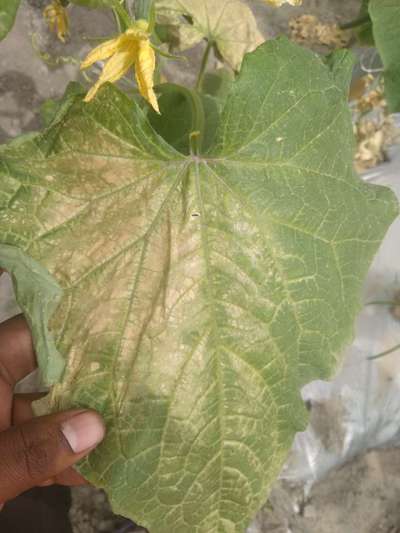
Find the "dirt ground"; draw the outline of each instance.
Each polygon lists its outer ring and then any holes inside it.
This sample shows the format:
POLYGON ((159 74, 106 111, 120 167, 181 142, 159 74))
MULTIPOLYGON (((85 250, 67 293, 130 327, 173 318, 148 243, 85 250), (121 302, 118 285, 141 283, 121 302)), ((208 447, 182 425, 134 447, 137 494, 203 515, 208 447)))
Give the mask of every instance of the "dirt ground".
MULTIPOLYGON (((301 487, 293 487, 283 482, 277 482, 264 509, 260 512, 250 529, 249 533, 400 533, 400 449, 372 451, 333 471, 321 482, 313 487, 306 498, 301 487)), ((113 28, 112 20, 104 13, 90 12, 82 8, 71 9, 72 41, 64 46, 59 43, 48 33, 41 15, 46 0, 24 0, 13 31, 0 46, 0 143, 23 132, 31 131, 41 127, 40 106, 46 99, 60 97, 68 81, 80 79, 77 60, 90 48, 87 37, 111 35, 113 28)), ((356 17, 361 0, 304 0, 302 8, 283 7, 279 10, 268 8, 253 0, 251 4, 256 14, 259 25, 266 35, 273 36, 288 31, 288 19, 303 13, 315 14, 325 21, 349 20, 356 17)), ((131 531, 143 531, 113 515, 103 492, 86 487, 72 491, 74 502, 71 515, 75 533, 127 533, 131 531)), ((189 83, 192 77, 189 71, 186 78, 189 83)))
POLYGON ((332 472, 321 482, 313 487, 308 497, 304 497, 303 491, 289 486, 282 482, 276 484, 270 496, 269 502, 257 517, 253 532, 261 533, 400 533, 400 511, 399 507, 400 491, 400 450, 373 451, 361 456, 337 470, 332 472))

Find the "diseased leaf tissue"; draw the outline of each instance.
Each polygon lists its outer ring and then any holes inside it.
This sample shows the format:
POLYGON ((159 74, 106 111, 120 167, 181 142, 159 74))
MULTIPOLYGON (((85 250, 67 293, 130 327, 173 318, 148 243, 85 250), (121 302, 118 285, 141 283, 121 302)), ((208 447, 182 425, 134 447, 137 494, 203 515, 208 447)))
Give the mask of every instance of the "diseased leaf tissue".
POLYGON ((327 64, 313 54, 283 40, 267 42, 245 58, 242 69, 227 98, 212 147, 206 154, 183 156, 160 138, 152 129, 138 105, 108 84, 91 103, 82 103, 82 97, 71 91, 49 128, 43 134, 25 137, 3 148, 0 169, 0 263, 14 274, 19 300, 32 326, 43 376, 48 383, 56 383, 47 404, 50 410, 81 406, 100 410, 109 427, 106 441, 80 467, 85 476, 108 491, 115 511, 149 528, 152 533, 201 533, 242 532, 266 497, 268 488, 281 468, 296 431, 303 430, 307 417, 298 391, 308 380, 330 376, 340 350, 351 338, 362 279, 384 233, 398 211, 390 191, 363 183, 352 172, 352 127, 346 99, 352 60, 341 51, 327 64))

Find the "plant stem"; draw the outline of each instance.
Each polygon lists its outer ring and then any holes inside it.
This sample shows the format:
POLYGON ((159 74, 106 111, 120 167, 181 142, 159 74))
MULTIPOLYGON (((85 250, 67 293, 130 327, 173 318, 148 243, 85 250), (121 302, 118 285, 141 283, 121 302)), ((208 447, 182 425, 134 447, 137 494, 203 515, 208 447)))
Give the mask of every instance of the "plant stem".
POLYGON ((201 151, 205 127, 205 116, 202 98, 196 90, 173 83, 163 83, 156 87, 157 92, 158 92, 162 95, 160 96, 179 93, 186 99, 190 106, 191 120, 190 131, 188 131, 190 152, 193 155, 199 155, 201 151))
POLYGON ((137 0, 135 4, 135 17, 137 20, 141 19, 146 20, 150 20, 151 13, 153 9, 153 0, 137 0))
POLYGON ((400 344, 398 344, 389 349, 372 356, 369 356, 368 358, 369 360, 373 360, 389 354, 399 349, 400 349, 400 344))
POLYGON ((392 307, 398 306, 396 307, 400 306, 400 301, 390 300, 377 300, 375 301, 371 301, 366 303, 365 306, 372 305, 381 305, 394 306, 392 307))
POLYGON ((112 8, 112 10, 114 18, 118 33, 120 34, 124 32, 126 28, 125 29, 125 24, 122 22, 120 17, 116 9, 114 8, 112 8))
POLYGON ((197 90, 200 90, 203 80, 210 53, 213 43, 212 41, 207 41, 207 45, 204 52, 199 72, 195 86, 197 90))
POLYGON ((112 7, 118 22, 117 21, 120 31, 125 31, 131 26, 133 22, 131 18, 126 10, 123 5, 122 5, 116 0, 114 2, 112 7))
POLYGON ((184 88, 183 94, 187 97, 191 105, 192 119, 191 131, 189 137, 190 151, 192 155, 199 155, 201 152, 205 126, 205 119, 203 103, 201 98, 197 91, 192 89, 184 88))
POLYGON ((367 14, 346 23, 340 24, 339 23, 339 27, 341 30, 345 30, 355 28, 364 24, 368 22, 371 22, 370 16, 367 14))

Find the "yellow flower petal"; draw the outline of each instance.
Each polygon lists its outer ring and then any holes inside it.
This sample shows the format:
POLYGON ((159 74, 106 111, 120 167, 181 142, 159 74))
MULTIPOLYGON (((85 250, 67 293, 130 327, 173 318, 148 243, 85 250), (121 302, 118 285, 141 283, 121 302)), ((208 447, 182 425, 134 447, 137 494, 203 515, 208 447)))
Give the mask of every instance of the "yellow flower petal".
POLYGON ((81 69, 87 68, 97 61, 108 59, 99 78, 95 84, 88 92, 84 100, 88 102, 93 99, 100 87, 107 82, 114 82, 121 78, 131 66, 135 65, 135 73, 139 91, 144 98, 148 101, 155 110, 159 113, 159 109, 157 99, 153 89, 153 79, 155 68, 155 54, 150 42, 147 31, 149 26, 147 21, 139 20, 123 34, 98 46, 89 53, 81 65, 81 69))
POLYGON ((107 59, 113 55, 118 49, 121 43, 122 34, 114 39, 108 40, 90 51, 86 57, 82 62, 80 68, 82 70, 87 68, 94 64, 95 62, 107 59))
POLYGON ((95 85, 89 90, 84 100, 85 102, 89 102, 95 95, 100 87, 107 82, 114 82, 121 78, 129 69, 133 64, 135 60, 135 53, 136 43, 131 43, 131 47, 126 47, 123 51, 115 53, 108 61, 95 85))
POLYGON ((50 3, 45 9, 44 8, 43 15, 46 20, 49 27, 50 31, 54 32, 55 31, 56 19, 56 15, 53 7, 50 3))
POLYGON ((140 94, 148 101, 157 113, 160 113, 156 96, 153 89, 153 79, 155 68, 155 54, 148 39, 144 40, 140 39, 138 43, 138 48, 137 59, 135 65, 135 74, 140 94))
POLYGON ((65 43, 66 37, 69 33, 68 28, 68 20, 67 16, 62 16, 57 19, 57 35, 58 39, 65 43))
POLYGON ((54 0, 43 10, 43 15, 47 22, 51 31, 56 31, 58 39, 65 43, 65 39, 69 32, 69 22, 67 12, 65 8, 61 4, 58 0, 54 0))

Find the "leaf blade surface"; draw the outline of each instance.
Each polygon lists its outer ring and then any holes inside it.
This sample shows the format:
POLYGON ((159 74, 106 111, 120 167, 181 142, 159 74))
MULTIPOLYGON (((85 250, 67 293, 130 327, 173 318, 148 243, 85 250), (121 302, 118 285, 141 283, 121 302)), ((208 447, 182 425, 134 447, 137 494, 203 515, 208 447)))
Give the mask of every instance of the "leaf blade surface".
MULTIPOLYGON (((339 350, 350 340, 363 276, 388 226, 398 211, 390 191, 362 183, 352 171, 352 126, 345 95, 352 61, 341 52, 327 64, 316 56, 282 39, 265 44, 246 57, 239 77, 226 98, 213 146, 207 154, 184 157, 157 136, 136 104, 108 85, 89 106, 73 95, 43 135, 5 147, 0 173, 4 185, 0 202, 0 239, 8 247, 16 247, 49 272, 62 291, 57 311, 49 320, 47 336, 68 364, 50 396, 50 410, 81 406, 100 410, 108 426, 107 440, 80 466, 83 473, 98 486, 106 487, 116 512, 129 516, 155 533, 242 532, 263 501, 268 487, 279 472, 295 433, 304 428, 307 416, 298 391, 309 379, 328 377, 335 367, 339 350)), ((19 304, 29 312, 29 301, 40 301, 42 290, 20 290, 19 304)), ((43 375, 53 379, 51 350, 42 363, 43 375)), ((34 336, 43 339, 41 323, 34 336)), ((11 259, 6 268, 18 268, 11 259)))
POLYGON ((5 0, 0 7, 0 40, 4 39, 11 29, 12 29, 19 6, 21 0, 5 0))

